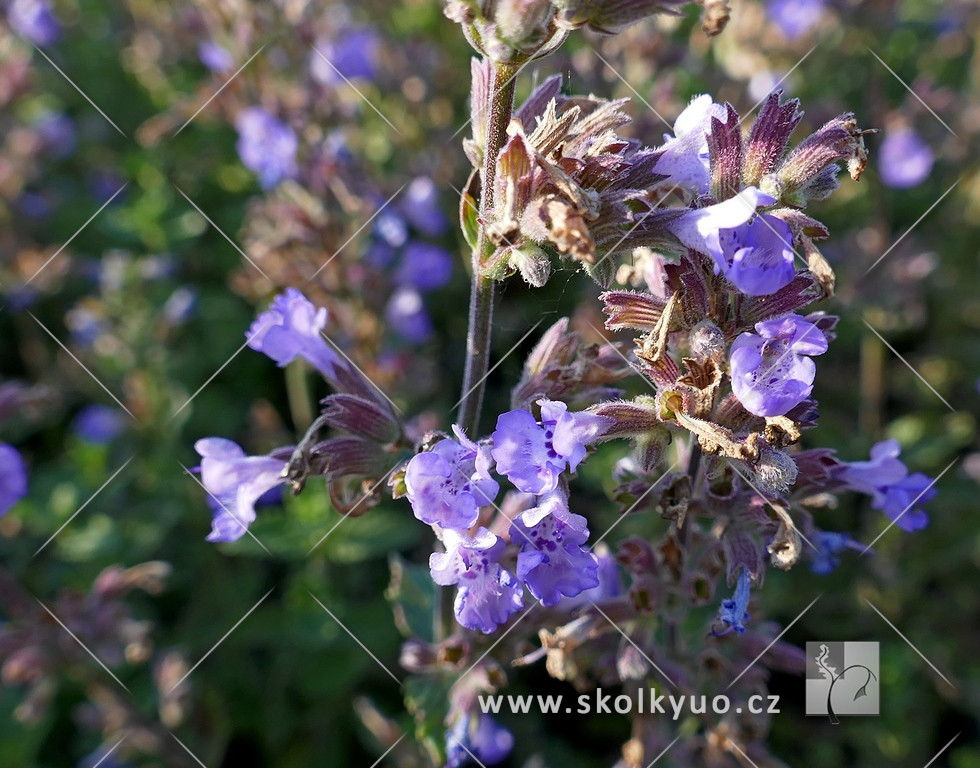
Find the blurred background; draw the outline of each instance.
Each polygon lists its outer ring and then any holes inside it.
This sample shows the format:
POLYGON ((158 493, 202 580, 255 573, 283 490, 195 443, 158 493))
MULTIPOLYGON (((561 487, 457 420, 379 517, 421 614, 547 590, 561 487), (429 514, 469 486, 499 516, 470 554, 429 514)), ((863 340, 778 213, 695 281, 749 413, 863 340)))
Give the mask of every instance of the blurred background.
MULTIPOLYGON (((410 721, 397 686, 344 628, 396 673, 401 636, 388 600, 391 557, 425 563, 432 538, 397 501, 340 524, 322 485, 313 484, 300 496, 269 500, 248 537, 229 545, 209 545, 210 509, 194 476, 194 440, 215 434, 238 440, 250 454, 296 442, 327 389, 300 367, 283 369, 241 345, 251 320, 277 290, 294 285, 331 311, 327 334, 407 412, 445 429, 461 377, 469 284, 455 209, 470 168, 464 155, 471 52, 436 0, 272 1, 7 0, 0 19, 0 375, 9 397, 0 439, 19 448, 29 468, 29 493, 0 523, 0 558, 17 583, 1 583, 0 629, 20 599, 39 598, 91 645, 125 691, 67 638, 59 656, 37 637, 7 634, 0 701, 0 766, 162 765, 194 754, 206 766, 372 765, 410 721), (156 723, 119 746, 118 723, 135 712, 156 723)), ((820 427, 806 434, 806 447, 833 446, 843 460, 863 459, 878 439, 898 438, 909 469, 940 477, 928 529, 913 535, 891 528, 868 557, 851 557, 826 578, 800 568, 770 576, 762 593, 767 617, 788 625, 815 596, 823 596, 787 633, 786 640, 874 640, 881 643, 882 715, 833 725, 803 715, 803 680, 789 676, 772 679, 784 711, 773 719, 770 744, 789 766, 921 766, 959 734, 932 766, 980 767, 980 634, 977 406, 980 399, 980 218, 979 10, 971 1, 734 0, 729 28, 710 41, 701 30, 698 8, 638 25, 611 39, 577 32, 559 54, 521 73, 519 95, 555 72, 565 75, 565 91, 633 98, 631 134, 654 146, 692 96, 707 91, 745 115, 775 88, 801 100, 806 114, 795 141, 844 110, 881 132, 869 137, 870 170, 809 211, 831 228, 823 250, 837 272, 838 339, 819 363, 820 427)), ((630 729, 625 717, 603 715, 576 722, 500 716, 518 742, 506 765, 609 765, 630 729)), ((574 315, 584 335, 602 323, 594 284, 565 264, 544 290, 531 290, 515 278, 502 290, 493 357, 503 356, 543 313, 574 315)), ((886 525, 859 498, 843 498, 831 525, 869 543, 886 525)), ((532 335, 490 377, 484 428, 506 404, 532 335)), ((512 692, 564 691, 538 667, 511 674, 512 692)), ((424 765, 408 738, 386 755, 386 765, 424 765)))

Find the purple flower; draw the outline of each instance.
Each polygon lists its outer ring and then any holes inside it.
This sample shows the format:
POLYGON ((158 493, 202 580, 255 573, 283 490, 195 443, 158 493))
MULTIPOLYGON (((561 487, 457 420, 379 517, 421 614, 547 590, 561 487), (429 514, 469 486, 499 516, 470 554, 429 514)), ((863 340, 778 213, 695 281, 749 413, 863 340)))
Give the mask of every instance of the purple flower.
POLYGON ((722 630, 711 632, 716 636, 726 635, 733 630, 737 633, 742 633, 746 631, 745 623, 749 621, 750 616, 747 610, 750 597, 750 578, 747 570, 743 568, 740 571, 733 596, 729 599, 723 600, 718 613, 718 619, 726 625, 722 630))
POLYGON ((236 147, 243 164, 258 175, 260 186, 264 189, 273 188, 286 178, 293 178, 297 173, 296 156, 298 148, 298 139, 293 129, 261 107, 249 107, 240 112, 236 120, 236 126, 239 136, 236 147))
POLYGON ((491 504, 499 491, 499 484, 490 476, 492 460, 488 446, 480 446, 468 439, 460 428, 454 424, 453 431, 458 440, 444 439, 436 443, 432 450, 415 455, 410 461, 405 476, 407 494, 416 518, 428 524, 437 524, 444 528, 467 529, 476 523, 480 507, 491 504))
POLYGON ((95 444, 108 444, 120 434, 125 427, 126 417, 117 409, 102 405, 89 405, 80 410, 73 422, 73 428, 78 437, 84 441, 95 444))
POLYGON ((336 41, 318 40, 310 60, 310 71, 315 80, 328 85, 340 81, 342 77, 347 79, 360 78, 369 80, 375 78, 377 52, 379 41, 376 33, 369 29, 347 29, 336 41))
POLYGON ((711 117, 726 119, 724 106, 714 103, 709 95, 694 96, 689 105, 678 116, 674 125, 674 137, 665 134, 665 144, 659 149, 662 153, 654 167, 654 172, 668 176, 663 183, 687 186, 702 194, 709 190, 709 155, 707 135, 711 127, 711 117))
POLYGON ((876 443, 872 448, 869 461, 846 463, 838 474, 850 489, 872 496, 872 508, 883 512, 905 531, 912 532, 922 529, 928 524, 928 515, 914 506, 926 503, 936 496, 936 492, 932 485, 933 481, 922 473, 908 474, 908 470, 904 463, 898 459, 900 448, 898 441, 892 439, 876 443))
POLYGON ((826 4, 826 0, 771 0, 768 4, 768 12, 771 19, 788 39, 795 40, 804 34, 819 21, 826 4))
POLYGON ((192 315, 197 302, 197 295, 196 290, 182 286, 174 290, 163 306, 161 312, 162 319, 170 327, 181 325, 192 315))
POLYGON ((38 46, 47 46, 55 43, 61 38, 61 28, 51 9, 50 3, 46 0, 13 0, 10 4, 7 11, 8 22, 13 29, 29 42, 38 46))
POLYGON ((769 295, 790 283, 795 275, 793 242, 793 236, 787 224, 776 217, 763 214, 758 216, 749 224, 744 224, 737 228, 720 231, 719 241, 725 261, 716 264, 716 270, 721 269, 729 280, 743 293, 754 296, 769 295))
POLYGON ((267 311, 260 314, 253 323, 246 335, 249 347, 265 354, 283 368, 298 356, 302 358, 326 377, 331 378, 340 360, 321 334, 327 322, 327 308, 317 308, 298 290, 290 288, 274 299, 267 311))
POLYGON ((415 343, 423 343, 431 337, 433 330, 432 321, 426 309, 421 294, 414 288, 407 286, 401 286, 392 294, 386 306, 385 315, 390 327, 407 341, 415 343))
POLYGON ((438 198, 438 189, 432 179, 427 177, 416 177, 406 189, 403 201, 400 207, 405 216, 418 231, 429 237, 437 237, 445 234, 449 227, 449 222, 439 205, 438 198))
POLYGON ((14 448, 7 444, 0 443, 0 517, 4 516, 27 492, 27 472, 25 464, 19 452, 14 448))
POLYGON ((199 440, 195 443, 195 449, 202 458, 200 468, 202 483, 217 504, 213 506, 212 532, 206 537, 208 541, 234 541, 241 537, 255 518, 255 504, 267 492, 285 482, 283 474, 288 462, 268 456, 247 456, 239 445, 232 441, 222 438, 212 437, 199 440))
POLYGON ((827 340, 820 328, 797 315, 786 315, 781 317, 761 322, 755 325, 756 334, 743 332, 731 345, 730 364, 733 392, 746 410, 758 416, 774 416, 783 415, 808 397, 812 390, 816 367, 809 355, 823 354, 828 348, 827 340))
POLYGON ((458 768, 475 759, 485 765, 493 765, 502 761, 510 752, 513 747, 514 739, 510 731, 500 725, 489 715, 479 712, 458 715, 451 729, 446 732, 446 753, 447 759, 446 768, 458 768))
POLYGON ((563 596, 572 597, 599 586, 598 570, 598 558, 583 546, 589 535, 586 519, 569 511, 567 499, 563 491, 559 489, 540 497, 537 507, 525 511, 514 520, 511 531, 511 540, 522 545, 517 560, 517 575, 535 598, 539 599, 544 606, 556 605, 563 596))
POLYGON ((499 415, 493 437, 494 446, 492 453, 499 473, 504 474, 521 491, 538 495, 554 491, 558 484, 559 476, 566 468, 573 472, 586 454, 586 446, 597 438, 605 424, 604 418, 586 412, 568 413, 566 403, 544 399, 536 401, 541 409, 541 426, 528 411, 515 410, 499 415))
POLYGON ((398 248, 406 243, 409 235, 408 227, 404 218, 396 212, 389 209, 381 212, 377 217, 373 226, 373 230, 385 243, 394 248, 398 248))
POLYGON ((401 260, 395 279, 398 284, 411 286, 420 291, 432 290, 445 286, 451 278, 453 267, 453 258, 444 248, 424 242, 413 241, 404 249, 401 260))
POLYGON ((771 205, 776 200, 753 187, 747 187, 737 195, 720 203, 702 208, 690 209, 668 223, 667 227, 685 246, 695 251, 711 256, 719 267, 728 263, 721 242, 722 231, 738 228, 748 223, 755 215, 756 209, 761 205, 771 205))
POLYGON ((505 547, 505 541, 481 526, 472 538, 458 531, 446 530, 444 534, 445 553, 432 553, 429 563, 431 575, 436 584, 444 586, 458 584, 458 589, 454 603, 454 614, 462 626, 488 634, 492 632, 511 615, 523 607, 523 588, 510 572, 502 568, 498 561, 505 547))
POLYGON ((71 154, 76 147, 77 137, 75 126, 71 118, 60 112, 47 112, 34 122, 34 127, 41 138, 45 152, 56 158, 64 158, 71 154))
POLYGON ((862 551, 864 547, 848 535, 843 533, 824 531, 818 531, 812 538, 816 551, 810 550, 811 562, 811 570, 818 575, 826 575, 831 573, 840 563, 839 553, 847 549, 862 551))
POLYGON ((235 61, 229 52, 223 47, 212 41, 202 41, 198 47, 198 57, 202 64, 208 69, 215 72, 223 72, 231 70, 235 66, 235 61))
POLYGON ((882 182, 889 187, 901 189, 911 188, 920 184, 929 176, 934 162, 934 153, 915 131, 906 128, 887 133, 880 148, 878 165, 882 182))

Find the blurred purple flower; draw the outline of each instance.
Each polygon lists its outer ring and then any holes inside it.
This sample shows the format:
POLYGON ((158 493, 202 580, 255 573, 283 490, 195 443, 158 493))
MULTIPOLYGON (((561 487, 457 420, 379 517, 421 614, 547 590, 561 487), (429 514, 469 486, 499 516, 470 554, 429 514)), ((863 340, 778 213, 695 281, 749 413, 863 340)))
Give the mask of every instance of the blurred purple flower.
POLYGON ((404 197, 400 208, 404 215, 417 230, 428 237, 437 237, 445 234, 449 227, 449 222, 439 205, 439 191, 432 179, 428 177, 416 177, 406 188, 404 197))
POLYGON ((882 182, 889 187, 903 189, 917 186, 928 178, 934 163, 934 153, 915 131, 905 128, 886 133, 880 148, 878 165, 882 182))
POLYGON ((730 363, 733 392, 746 410, 758 416, 776 416, 784 414, 804 400, 811 392, 816 368, 809 356, 823 354, 828 348, 827 339, 819 327, 797 315, 787 315, 755 324, 756 333, 742 333, 731 346, 730 363))
POLYGON ((703 94, 693 98, 689 104, 677 117, 674 126, 674 136, 665 133, 665 144, 659 149, 663 152, 654 167, 654 172, 668 176, 662 183, 679 185, 691 188, 700 194, 707 192, 709 184, 709 155, 707 135, 711 127, 711 116, 725 120, 725 108, 713 102, 710 95, 703 94))
POLYGON ((771 19, 788 39, 795 40, 803 35, 818 23, 826 5, 826 0, 769 0, 768 5, 768 12, 771 19))
POLYGON ((733 630, 737 633, 743 633, 746 629, 745 624, 751 619, 747 609, 750 597, 750 578, 747 570, 741 568, 732 598, 722 601, 718 615, 718 619, 727 626, 719 631, 713 631, 712 635, 719 636, 727 634, 733 630))
POLYGON ((417 454, 409 462, 405 476, 407 494, 416 518, 428 524, 437 524, 444 528, 467 529, 477 522, 479 508, 492 503, 499 491, 499 484, 489 475, 493 464, 488 446, 480 446, 468 439, 460 428, 454 424, 453 431, 458 440, 442 439, 431 450, 417 454))
POLYGON ((42 221, 48 218, 51 214, 53 210, 52 204, 43 195, 29 192, 24 192, 16 199, 15 204, 17 211, 29 219, 37 221, 42 221))
POLYGON ((75 149, 77 141, 77 135, 74 123, 70 117, 61 112, 47 112, 35 121, 33 126, 41 138, 44 151, 55 158, 63 158, 69 156, 75 149))
POLYGON ((115 195, 119 194, 113 202, 113 206, 118 204, 126 193, 120 191, 125 183, 122 177, 112 171, 98 170, 88 174, 87 186, 93 197, 101 204, 106 202, 115 195))
POLYGON ((27 473, 26 466, 19 452, 14 448, 7 444, 0 443, 0 517, 4 516, 27 492, 27 473))
POLYGON ((290 288, 273 300, 268 310, 257 317, 246 335, 249 347, 266 355, 281 367, 285 367, 299 356, 329 379, 333 376, 340 359, 321 334, 326 325, 328 316, 326 308, 317 308, 298 290, 290 288))
POLYGON ((247 456, 241 447, 232 441, 222 438, 212 437, 199 440, 195 443, 195 449, 202 458, 200 469, 202 482, 208 493, 214 497, 212 531, 207 537, 208 541, 234 541, 241 537, 255 518, 255 504, 267 492, 286 482, 283 474, 288 462, 268 456, 247 456))
POLYGON ((695 251, 711 256, 719 266, 727 263, 720 239, 722 231, 738 228, 746 224, 755 216, 756 210, 760 205, 771 205, 776 200, 753 187, 747 187, 737 195, 720 203, 702 208, 686 210, 683 214, 667 223, 667 228, 687 247, 695 251))
POLYGON ((918 504, 925 504, 937 495, 929 477, 922 473, 908 474, 908 469, 898 457, 901 449, 897 440, 891 439, 876 443, 871 449, 869 461, 846 463, 839 471, 839 476, 849 488, 872 497, 872 507, 883 512, 905 531, 912 532, 922 529, 928 524, 928 515, 922 510, 914 507, 918 504))
POLYGON ((32 44, 42 47, 56 43, 60 39, 62 30, 52 11, 50 3, 46 0, 12 0, 7 11, 7 17, 11 28, 32 44))
POLYGON ((115 746, 102 745, 93 752, 86 756, 77 764, 77 768, 128 768, 131 764, 116 758, 114 754, 115 746))
POLYGON ((522 513, 514 520, 511 531, 511 541, 521 545, 517 560, 517 575, 535 598, 539 599, 544 606, 555 606, 563 596, 572 597, 599 586, 597 557, 582 545, 588 540, 589 533, 586 518, 570 512, 564 491, 557 489, 538 498, 538 506, 522 513))
POLYGON ((402 286, 395 290, 387 303, 385 314, 389 327, 409 342, 418 343, 424 342, 430 338, 433 332, 433 325, 430 317, 425 308, 423 299, 420 293, 412 287, 402 286))
POLYGON ((236 118, 236 126, 239 136, 236 147, 243 164, 258 176, 260 186, 264 189, 271 189, 285 179, 294 177, 297 173, 296 157, 298 148, 298 139, 293 129, 261 107, 250 107, 241 111, 236 118))
POLYGON ((403 217, 395 211, 389 209, 381 212, 377 217, 373 226, 374 233, 385 243, 394 248, 399 248, 407 242, 409 234, 407 223, 403 217))
POLYGON ((795 275, 794 256, 792 245, 793 236, 787 224, 778 218, 764 214, 758 216, 751 222, 736 228, 720 231, 719 240, 724 259, 723 263, 716 263, 716 271, 720 268, 734 285, 745 294, 754 296, 769 295, 790 283, 795 275))
POLYGON ((126 417, 118 409, 103 405, 88 405, 80 410, 73 421, 73 431, 83 441, 95 444, 108 444, 113 440, 124 430, 126 423, 126 417))
POLYGON ((499 415, 493 437, 494 447, 492 451, 499 473, 504 474, 521 491, 538 495, 554 491, 558 484, 560 474, 567 468, 573 472, 586 453, 586 446, 597 438, 606 420, 601 417, 586 412, 568 413, 566 403, 544 399, 536 401, 541 409, 541 426, 528 411, 515 410, 499 415))
POLYGON ((394 278, 398 284, 411 286, 421 291, 433 290, 445 286, 451 279, 453 268, 453 258, 444 248, 424 242, 414 241, 408 244, 403 251, 400 265, 394 278))
POLYGON ((460 714, 446 734, 446 768, 458 768, 474 760, 486 765, 493 765, 502 761, 510 752, 513 747, 514 739, 510 731, 497 723, 491 716, 480 712, 460 714))
POLYGON ((454 614, 461 626, 488 634, 492 632, 511 615, 523 607, 523 589, 510 572, 502 568, 498 561, 505 548, 505 541, 481 526, 472 538, 458 531, 445 530, 443 540, 447 552, 431 554, 429 563, 431 575, 436 584, 444 586, 458 584, 458 589, 454 603, 454 614))
POLYGON ((202 41, 198 47, 198 57, 202 64, 208 69, 215 72, 222 72, 229 71, 234 68, 235 62, 230 53, 223 47, 212 41, 202 41))
POLYGON ((376 63, 379 40, 377 33, 370 29, 345 29, 335 41, 319 39, 311 55, 310 70, 314 79, 323 84, 332 84, 344 78, 350 79, 359 78, 370 80, 376 76, 376 63))
POLYGON ((161 311, 162 318, 168 326, 173 327, 184 323, 193 313, 197 300, 197 293, 193 289, 183 286, 177 288, 165 302, 161 311))
POLYGON ((865 547, 846 534, 842 533, 825 531, 819 531, 811 538, 816 549, 810 551, 811 563, 811 571, 819 575, 826 575, 831 573, 840 563, 839 553, 847 549, 863 551, 865 547))

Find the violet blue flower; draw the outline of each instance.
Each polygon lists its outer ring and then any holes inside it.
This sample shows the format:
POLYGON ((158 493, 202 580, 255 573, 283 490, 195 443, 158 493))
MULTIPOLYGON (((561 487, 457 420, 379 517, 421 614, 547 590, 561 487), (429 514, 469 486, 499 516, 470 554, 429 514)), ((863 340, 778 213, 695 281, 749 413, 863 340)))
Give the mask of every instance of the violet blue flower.
POLYGON ((90 405, 81 409, 73 421, 73 429, 77 436, 83 441, 95 444, 108 444, 113 440, 124 430, 126 423, 126 417, 118 409, 103 405, 90 405))
POLYGON ((49 0, 12 0, 7 10, 7 18, 11 28, 29 42, 42 47, 56 43, 61 37, 61 27, 54 15, 49 0))
POLYGON ((800 37, 812 28, 820 19, 826 4, 826 0, 770 0, 767 6, 768 14, 788 40, 794 40, 800 37))
POLYGON ((499 473, 504 474, 521 491, 538 495, 554 491, 558 484, 560 474, 567 468, 573 472, 586 454, 586 446, 595 440, 604 428, 606 419, 587 412, 569 413, 565 403, 543 399, 536 401, 541 409, 541 426, 526 410, 515 410, 499 415, 493 437, 493 455, 499 473))
POLYGON ((746 187, 739 194, 720 203, 702 208, 686 210, 682 215, 668 222, 667 227, 684 245, 692 250, 711 256, 719 267, 728 264, 721 242, 721 232, 737 228, 746 224, 755 216, 756 210, 760 205, 771 205, 776 200, 754 187, 746 187))
POLYGON ((517 575, 535 598, 539 599, 544 606, 555 606, 564 596, 573 597, 585 591, 599 586, 597 556, 584 547, 589 535, 586 518, 570 512, 567 499, 561 488, 539 497, 538 506, 522 513, 514 520, 511 530, 511 541, 522 545, 517 559, 517 575))
POLYGON ((471 714, 460 714, 446 734, 446 768, 457 768, 475 760, 484 765, 494 765, 502 761, 510 752, 514 744, 514 738, 510 731, 497 723, 490 715, 478 711, 471 714))
POLYGON ((934 155, 931 149, 914 130, 906 128, 887 132, 880 147, 878 164, 882 182, 889 187, 901 189, 911 188, 920 184, 929 176, 934 162, 934 155))
POLYGON ((249 347, 265 354, 281 367, 285 367, 297 357, 301 357, 328 378, 332 378, 340 359, 321 334, 327 322, 328 314, 326 308, 316 308, 298 289, 290 288, 273 300, 268 310, 258 316, 246 334, 249 347))
POLYGON ((202 64, 208 69, 215 72, 224 72, 229 71, 234 68, 235 62, 230 53, 223 47, 212 41, 202 41, 198 47, 198 57, 202 64))
POLYGON ((458 622, 464 627, 488 634, 492 632, 511 615, 523 608, 523 588, 510 572, 502 568, 498 561, 505 548, 505 541, 481 526, 472 538, 458 531, 445 530, 443 540, 447 552, 433 553, 429 562, 431 575, 436 584, 444 586, 458 584, 458 589, 454 603, 454 612, 458 622))
POLYGON ((19 452, 14 448, 7 444, 0 443, 0 517, 4 516, 27 492, 27 473, 26 466, 19 452))
POLYGON ((56 158, 63 158, 68 156, 74 151, 77 141, 77 135, 74 123, 71 118, 61 112, 48 112, 35 121, 33 126, 41 138, 45 152, 56 158))
POLYGON ((668 176, 663 183, 680 185, 692 188, 699 194, 707 193, 709 185, 709 154, 707 136, 710 131, 712 116, 724 121, 726 113, 724 106, 713 102, 710 95, 703 94, 693 98, 689 104, 677 117, 674 126, 674 136, 665 133, 665 143, 660 149, 662 153, 653 169, 655 173, 668 176))
POLYGON ((747 609, 750 597, 750 578, 747 570, 741 568, 732 598, 722 601, 717 618, 727 626, 719 631, 713 631, 712 635, 719 636, 727 634, 733 630, 737 633, 743 633, 746 629, 745 624, 751 619, 747 609))
POLYGON ((267 492, 286 482, 283 475, 288 462, 268 456, 248 456, 236 442, 222 438, 212 437, 199 440, 195 443, 195 449, 202 458, 200 468, 202 484, 218 505, 213 505, 212 531, 207 537, 208 541, 234 541, 241 537, 255 518, 255 504, 267 492))
POLYGON ((385 243, 394 248, 399 248, 407 242, 409 234, 408 226, 405 219, 398 213, 389 209, 381 212, 374 221, 373 230, 385 243))
POLYGON ((811 538, 814 544, 815 550, 810 550, 811 563, 810 570, 819 575, 826 575, 830 573, 838 566, 840 561, 839 554, 847 549, 863 551, 865 547, 846 534, 842 533, 826 531, 819 531, 811 538))
POLYGON ((445 286, 451 279, 453 267, 453 258, 444 248, 424 242, 414 241, 408 244, 402 253, 401 262, 394 278, 398 284, 411 286, 420 291, 432 290, 445 286))
POLYGON ((403 201, 400 207, 405 216, 418 231, 429 237, 437 237, 445 234, 449 227, 449 221, 439 205, 438 189, 431 178, 422 176, 414 179, 405 190, 403 201))
POLYGON ((808 397, 812 390, 816 367, 810 356, 822 354, 828 349, 827 340, 820 328, 797 315, 787 315, 764 321, 755 325, 756 333, 742 333, 731 346, 730 363, 733 393, 747 410, 758 416, 774 416, 783 415, 808 397))
POLYGON ((258 175, 260 186, 264 189, 271 189, 285 179, 294 177, 297 173, 296 157, 298 148, 298 138, 293 129, 261 107, 250 107, 241 111, 236 118, 236 128, 239 134, 236 148, 244 166, 258 175))
POLYGON ((906 465, 899 459, 900 447, 898 441, 891 439, 876 444, 872 447, 869 462, 847 462, 838 474, 849 488, 872 496, 872 507, 883 512, 905 531, 912 532, 924 528, 928 523, 928 515, 922 510, 914 507, 918 504, 925 504, 937 495, 932 480, 922 473, 909 474, 906 465))
POLYGON ((793 242, 793 236, 787 224, 776 217, 763 214, 758 216, 751 222, 736 228, 721 231, 719 241, 725 261, 716 265, 739 290, 748 295, 757 296, 772 294, 792 281, 795 275, 793 242))
POLYGON ((410 460, 405 475, 407 494, 416 518, 427 524, 437 524, 444 528, 467 529, 476 523, 480 507, 491 504, 499 491, 499 485, 490 474, 493 463, 489 448, 470 441, 458 426, 454 425, 453 430, 457 440, 446 438, 436 443, 432 450, 417 454, 410 460))
POLYGON ((409 286, 402 286, 395 290, 389 299, 385 311, 385 316, 391 328, 406 340, 413 343, 423 343, 431 337, 433 332, 433 326, 432 321, 425 307, 421 294, 415 289, 409 286))
POLYGON ((316 81, 328 85, 347 79, 359 78, 369 80, 375 78, 377 53, 379 42, 377 33, 369 29, 347 29, 334 41, 318 39, 310 60, 310 72, 316 81))

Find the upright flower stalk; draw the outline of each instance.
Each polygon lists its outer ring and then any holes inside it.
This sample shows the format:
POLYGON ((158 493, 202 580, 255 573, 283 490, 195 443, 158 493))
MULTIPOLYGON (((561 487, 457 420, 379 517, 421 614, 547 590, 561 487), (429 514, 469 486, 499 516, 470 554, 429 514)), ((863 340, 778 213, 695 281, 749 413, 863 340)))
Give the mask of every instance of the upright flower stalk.
MULTIPOLYGON (((493 63, 486 123, 487 129, 481 177, 481 195, 479 203, 479 227, 476 245, 472 252, 471 290, 468 320, 467 350, 458 422, 469 434, 477 434, 489 360, 495 287, 493 278, 485 274, 485 260, 493 251, 484 223, 493 205, 494 184, 497 158, 506 138, 506 131, 512 117, 518 67, 511 64, 493 63)), ((473 90, 477 93, 477 82, 473 90)))

